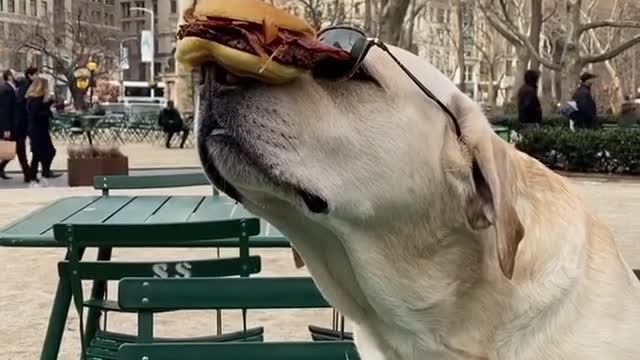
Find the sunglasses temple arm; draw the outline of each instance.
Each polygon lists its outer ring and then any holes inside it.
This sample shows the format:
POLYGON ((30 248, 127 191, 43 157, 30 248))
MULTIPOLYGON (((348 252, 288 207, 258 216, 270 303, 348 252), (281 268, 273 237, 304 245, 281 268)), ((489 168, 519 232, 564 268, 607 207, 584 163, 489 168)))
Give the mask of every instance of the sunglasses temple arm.
POLYGON ((460 140, 462 138, 462 134, 457 118, 447 106, 418 80, 393 54, 383 42, 377 41, 376 44, 379 47, 389 55, 393 60, 420 89, 440 107, 442 108, 442 110, 450 116, 453 121, 455 129, 456 135, 460 140))

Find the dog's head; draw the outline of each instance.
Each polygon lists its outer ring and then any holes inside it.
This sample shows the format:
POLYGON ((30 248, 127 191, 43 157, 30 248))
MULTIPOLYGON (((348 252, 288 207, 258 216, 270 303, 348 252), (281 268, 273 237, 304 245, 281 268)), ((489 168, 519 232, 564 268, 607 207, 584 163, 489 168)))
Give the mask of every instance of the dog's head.
MULTIPOLYGON (((495 225, 498 253, 502 270, 509 278, 512 274, 517 246, 523 235, 523 230, 514 208, 513 190, 514 176, 510 170, 507 145, 497 138, 477 105, 459 91, 449 80, 428 64, 408 52, 392 48, 393 53, 438 97, 455 113, 461 125, 464 142, 454 136, 452 119, 418 89, 387 54, 375 48, 370 52, 359 75, 349 81, 331 82, 306 75, 287 85, 277 87, 257 84, 230 85, 217 81, 220 77, 213 65, 203 68, 198 120, 198 148, 206 172, 217 187, 281 229, 295 243, 304 241, 309 233, 317 231, 349 241, 350 236, 365 238, 374 232, 390 239, 407 228, 424 226, 436 231, 480 231, 495 225)), ((304 261, 315 254, 303 253, 304 261)), ((427 242, 431 239, 413 239, 427 242)))

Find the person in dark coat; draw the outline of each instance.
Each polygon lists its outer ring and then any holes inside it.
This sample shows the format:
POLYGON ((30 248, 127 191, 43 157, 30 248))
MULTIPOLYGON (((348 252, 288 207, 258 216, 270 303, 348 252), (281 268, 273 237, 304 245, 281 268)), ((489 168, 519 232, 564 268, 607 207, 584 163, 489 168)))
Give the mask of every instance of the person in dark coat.
MULTIPOLYGON (((13 70, 7 70, 2 73, 4 83, 0 88, 0 139, 15 141, 15 114, 17 90, 15 79, 15 74, 13 70)), ((11 179, 6 175, 5 170, 7 165, 10 161, 5 160, 0 162, 0 179, 11 179)))
POLYGON ((575 129, 597 129, 599 125, 597 119, 597 108, 596 103, 592 95, 591 90, 596 75, 589 73, 584 73, 581 77, 581 83, 575 93, 573 99, 576 103, 578 109, 572 116, 575 123, 575 129))
POLYGON ((38 69, 33 67, 25 69, 24 78, 18 83, 17 100, 15 115, 15 127, 16 153, 22 169, 25 183, 29 183, 31 174, 30 166, 28 161, 26 149, 26 143, 28 127, 28 122, 26 104, 26 94, 28 89, 34 80, 38 75, 38 69))
POLYGON ((541 104, 538 97, 538 84, 540 73, 536 70, 529 70, 525 72, 524 79, 524 83, 518 93, 518 118, 520 123, 528 127, 539 127, 542 120, 542 111, 541 104))
POLYGON ((36 78, 27 91, 26 96, 26 103, 28 123, 28 134, 31 146, 32 155, 31 170, 31 184, 36 187, 39 182, 37 176, 39 166, 42 165, 42 176, 45 178, 54 178, 61 175, 52 173, 51 165, 56 153, 50 134, 50 120, 52 116, 51 110, 52 102, 45 99, 48 89, 48 81, 43 78, 36 78))
POLYGON ((182 140, 179 148, 184 148, 184 145, 189 135, 189 128, 185 127, 183 120, 179 112, 175 107, 173 101, 167 101, 167 107, 160 112, 158 119, 158 125, 162 128, 166 135, 166 148, 170 148, 170 144, 173 136, 178 132, 182 132, 182 140))

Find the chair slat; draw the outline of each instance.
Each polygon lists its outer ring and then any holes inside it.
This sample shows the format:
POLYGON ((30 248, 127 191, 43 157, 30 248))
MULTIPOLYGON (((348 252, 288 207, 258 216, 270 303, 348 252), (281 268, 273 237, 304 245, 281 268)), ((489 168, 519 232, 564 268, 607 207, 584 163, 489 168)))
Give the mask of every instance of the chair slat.
POLYGON ((359 358, 353 342, 295 342, 279 343, 271 342, 269 343, 225 343, 163 344, 126 344, 121 347, 118 355, 121 360, 138 360, 146 358, 153 360, 203 360, 207 359, 226 360, 337 360, 358 360, 359 358))
POLYGON ((260 278, 205 278, 171 279, 126 278, 119 282, 118 301, 121 308, 129 310, 160 309, 267 309, 292 308, 326 308, 330 306, 318 290, 311 278, 305 277, 270 278, 262 277, 260 278))
POLYGON ((260 222, 258 218, 251 219, 241 219, 203 222, 150 224, 54 224, 54 236, 57 241, 66 242, 71 234, 78 247, 87 247, 108 245, 112 247, 129 246, 133 243, 143 246, 154 246, 164 243, 168 243, 236 238, 259 235, 260 229, 260 222))

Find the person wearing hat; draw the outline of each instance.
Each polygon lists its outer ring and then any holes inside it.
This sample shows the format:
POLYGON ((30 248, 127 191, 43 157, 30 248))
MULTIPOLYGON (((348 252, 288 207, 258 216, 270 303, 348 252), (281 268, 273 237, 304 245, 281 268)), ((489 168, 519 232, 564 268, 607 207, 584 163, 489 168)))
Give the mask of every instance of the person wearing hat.
POLYGON ((594 79, 598 76, 587 72, 581 75, 581 82, 572 99, 576 102, 577 110, 573 117, 574 117, 575 125, 576 129, 594 129, 598 128, 597 113, 597 107, 591 92, 594 79))

